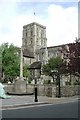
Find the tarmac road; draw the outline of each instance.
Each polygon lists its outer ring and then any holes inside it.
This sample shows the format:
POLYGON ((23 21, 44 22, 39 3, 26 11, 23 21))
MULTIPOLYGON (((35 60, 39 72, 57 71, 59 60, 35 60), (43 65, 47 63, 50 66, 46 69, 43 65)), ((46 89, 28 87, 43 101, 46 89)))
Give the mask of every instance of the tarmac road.
POLYGON ((49 104, 39 105, 35 106, 35 105, 31 107, 30 105, 30 107, 22 108, 10 109, 2 110, 2 118, 78 118, 79 116, 79 108, 78 108, 80 104, 80 99, 78 102, 76 99, 76 101, 65 103, 53 104, 49 104))

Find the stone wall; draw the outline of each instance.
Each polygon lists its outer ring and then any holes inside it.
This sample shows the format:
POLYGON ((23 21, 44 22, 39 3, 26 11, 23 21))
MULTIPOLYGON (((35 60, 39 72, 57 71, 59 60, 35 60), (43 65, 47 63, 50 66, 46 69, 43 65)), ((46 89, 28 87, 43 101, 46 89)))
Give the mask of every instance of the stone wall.
MULTIPOLYGON (((55 97, 56 97, 56 95, 58 91, 59 90, 57 90, 55 85, 37 85, 38 95, 41 96, 55 97)), ((64 97, 68 97, 76 95, 80 95, 80 91, 79 93, 80 89, 80 86, 78 85, 68 85, 61 87, 61 96, 64 97)), ((34 89, 35 85, 32 85, 28 84, 27 86, 26 84, 26 89, 27 93, 33 93, 34 95, 34 89)), ((12 85, 6 85, 5 88, 6 93, 10 91, 14 91, 14 84, 12 85)))
MULTIPOLYGON (((40 85, 42 86, 38 86, 38 95, 43 95, 51 97, 56 97, 56 96, 58 92, 58 90, 55 85, 40 85)), ((61 88, 61 96, 64 97, 68 97, 78 95, 80 95, 80 86, 76 85, 67 85, 62 87, 61 88)))
POLYGON ((78 85, 67 85, 63 87, 61 87, 61 96, 63 97, 67 97, 76 95, 80 95, 80 86, 78 85))

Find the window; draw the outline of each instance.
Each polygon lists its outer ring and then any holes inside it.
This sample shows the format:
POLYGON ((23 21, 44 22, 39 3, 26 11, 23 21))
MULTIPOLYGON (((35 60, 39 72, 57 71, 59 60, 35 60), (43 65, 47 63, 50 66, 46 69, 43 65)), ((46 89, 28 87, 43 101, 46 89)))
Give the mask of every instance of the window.
POLYGON ((33 36, 33 31, 31 29, 31 36, 33 36))
POLYGON ((25 38, 25 43, 27 46, 27 40, 25 38))
POLYGON ((38 30, 37 32, 37 37, 38 35, 38 30))
POLYGON ((36 42, 37 44, 38 46, 38 37, 36 42))
POLYGON ((31 45, 32 43, 32 37, 31 39, 31 45))
POLYGON ((41 40, 41 45, 43 45, 43 40, 41 40))
POLYGON ((45 31, 41 30, 41 37, 43 37, 44 32, 45 31))
POLYGON ((27 36, 27 31, 26 33, 26 38, 27 36))
POLYGON ((42 34, 41 32, 41 36, 42 38, 42 34))

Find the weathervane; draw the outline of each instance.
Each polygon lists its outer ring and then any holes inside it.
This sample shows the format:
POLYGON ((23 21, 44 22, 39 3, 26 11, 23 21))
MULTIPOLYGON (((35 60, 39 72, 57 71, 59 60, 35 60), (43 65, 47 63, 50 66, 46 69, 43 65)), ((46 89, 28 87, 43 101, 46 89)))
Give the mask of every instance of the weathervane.
POLYGON ((35 15, 35 9, 34 12, 34 23, 35 21, 35 17, 36 13, 35 15))

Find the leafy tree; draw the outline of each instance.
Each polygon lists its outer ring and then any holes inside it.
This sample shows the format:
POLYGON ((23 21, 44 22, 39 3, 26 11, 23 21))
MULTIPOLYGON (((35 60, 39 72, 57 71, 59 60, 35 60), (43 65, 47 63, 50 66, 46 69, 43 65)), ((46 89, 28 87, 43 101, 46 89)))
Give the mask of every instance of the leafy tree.
POLYGON ((73 75, 77 76, 79 79, 80 75, 80 43, 79 38, 78 40, 77 38, 75 43, 72 43, 65 45, 62 46, 62 50, 63 58, 66 64, 65 63, 65 67, 66 73, 70 75, 70 81, 69 81, 71 85, 72 75, 73 75))
POLYGON ((2 67, 5 77, 6 78, 10 78, 8 79, 12 80, 17 76, 19 76, 20 69, 19 71, 20 67, 20 61, 19 48, 13 45, 14 44, 9 45, 5 43, 4 46, 5 46, 2 53, 2 67))
POLYGON ((49 59, 47 64, 43 65, 43 70, 42 68, 43 74, 51 76, 53 79, 54 81, 54 75, 52 71, 52 70, 56 70, 60 73, 62 74, 63 72, 62 73, 62 68, 61 67, 64 63, 63 59, 62 59, 59 57, 53 58, 53 57, 49 59))
POLYGON ((67 60, 68 60, 68 63, 66 64, 66 68, 67 68, 67 73, 69 73, 74 75, 80 76, 80 42, 76 41, 76 43, 70 43, 70 44, 68 44, 68 49, 65 46, 62 47, 62 51, 64 55, 69 55, 65 58, 65 56, 64 56, 64 59, 66 60, 67 63, 67 60), (76 74, 76 73, 78 73, 76 74), (65 50, 64 49, 65 49, 65 50), (65 51, 65 52, 64 52, 65 51))
POLYGON ((8 45, 8 43, 3 43, 0 47, 0 80, 2 76, 2 55, 4 48, 6 48, 8 45))
POLYGON ((80 42, 76 42, 76 43, 71 45, 70 47, 69 45, 70 55, 70 60, 69 64, 70 70, 71 70, 73 74, 80 76, 80 42), (78 74, 76 74, 77 71, 78 74))

